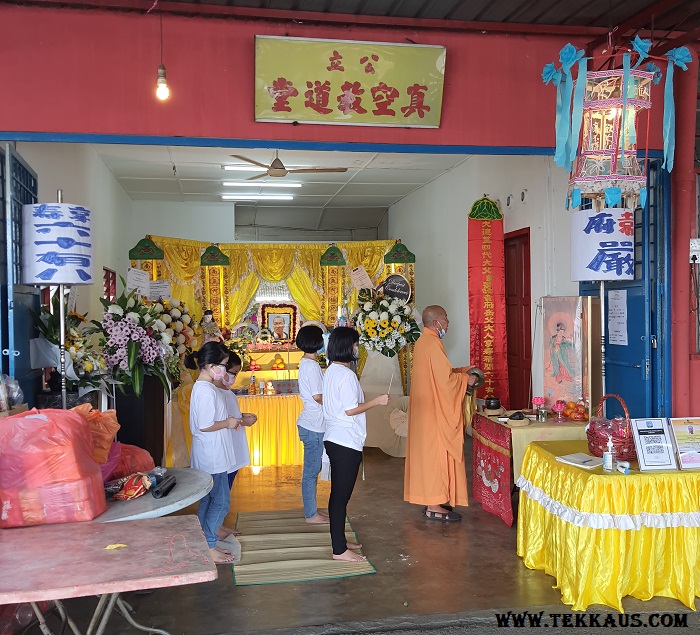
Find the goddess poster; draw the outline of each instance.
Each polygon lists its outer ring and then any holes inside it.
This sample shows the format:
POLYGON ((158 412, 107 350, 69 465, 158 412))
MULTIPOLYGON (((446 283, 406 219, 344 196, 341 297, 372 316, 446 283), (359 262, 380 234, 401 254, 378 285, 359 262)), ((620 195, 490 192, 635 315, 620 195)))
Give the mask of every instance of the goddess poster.
POLYGON ((544 386, 545 408, 550 409, 557 399, 576 402, 584 396, 583 383, 584 371, 583 367, 584 351, 583 309, 582 298, 575 296, 571 297, 543 297, 543 333, 544 386))

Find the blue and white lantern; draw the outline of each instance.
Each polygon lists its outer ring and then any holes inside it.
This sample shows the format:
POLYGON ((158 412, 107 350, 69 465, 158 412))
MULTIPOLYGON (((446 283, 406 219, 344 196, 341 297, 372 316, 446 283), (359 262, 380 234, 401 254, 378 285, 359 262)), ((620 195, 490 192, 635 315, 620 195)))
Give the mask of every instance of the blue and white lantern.
POLYGON ((64 203, 48 203, 23 206, 22 270, 24 283, 32 285, 84 285, 93 283, 93 239, 91 221, 91 211, 83 206, 64 203))

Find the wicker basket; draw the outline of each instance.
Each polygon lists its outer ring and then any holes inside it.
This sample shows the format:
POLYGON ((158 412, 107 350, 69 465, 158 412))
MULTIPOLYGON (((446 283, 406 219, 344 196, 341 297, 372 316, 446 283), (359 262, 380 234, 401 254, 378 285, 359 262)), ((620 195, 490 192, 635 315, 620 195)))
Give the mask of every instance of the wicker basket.
MULTIPOLYGON (((605 399, 610 398, 616 398, 620 403, 624 411, 626 424, 626 435, 622 437, 618 436, 612 435, 612 440, 616 453, 617 460, 632 461, 636 460, 636 454, 629 413, 625 402, 618 394, 606 394, 601 399, 598 405, 597 416, 601 419, 605 399)), ((608 434, 593 428, 590 424, 587 431, 588 446, 591 454, 598 457, 602 457, 603 453, 607 448, 608 438, 608 434)))

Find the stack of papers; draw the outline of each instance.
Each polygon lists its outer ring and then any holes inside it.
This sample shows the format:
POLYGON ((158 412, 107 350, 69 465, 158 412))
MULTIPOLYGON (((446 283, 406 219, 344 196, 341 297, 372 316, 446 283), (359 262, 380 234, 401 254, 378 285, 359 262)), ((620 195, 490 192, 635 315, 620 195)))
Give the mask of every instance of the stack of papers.
POLYGON ((593 469, 602 465, 602 458, 593 456, 585 453, 574 453, 567 455, 559 456, 555 457, 557 461, 567 464, 586 469, 593 469))

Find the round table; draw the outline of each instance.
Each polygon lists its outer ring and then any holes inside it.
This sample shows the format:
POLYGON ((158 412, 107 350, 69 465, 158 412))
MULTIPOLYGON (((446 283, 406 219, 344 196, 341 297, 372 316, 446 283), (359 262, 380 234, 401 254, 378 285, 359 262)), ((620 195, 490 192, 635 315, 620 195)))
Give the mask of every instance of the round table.
POLYGON ((177 481, 175 486, 164 498, 156 499, 148 492, 138 498, 128 501, 108 500, 108 509, 103 513, 91 522, 111 522, 155 518, 164 516, 184 508, 198 501, 206 495, 213 488, 213 480, 210 474, 200 470, 189 468, 168 468, 166 474, 175 476, 177 481))

